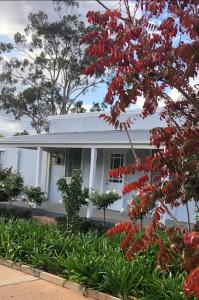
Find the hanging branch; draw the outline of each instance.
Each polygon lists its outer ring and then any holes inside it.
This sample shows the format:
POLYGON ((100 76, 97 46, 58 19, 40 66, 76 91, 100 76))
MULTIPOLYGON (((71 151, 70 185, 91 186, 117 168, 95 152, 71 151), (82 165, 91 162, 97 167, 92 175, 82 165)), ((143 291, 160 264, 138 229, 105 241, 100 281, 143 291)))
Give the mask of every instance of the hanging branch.
POLYGON ((128 129, 126 125, 124 125, 124 126, 127 136, 128 137, 132 152, 136 161, 139 162, 140 160, 140 159, 137 154, 133 145, 131 138, 129 134, 128 129))
MULTIPOLYGON (((160 200, 160 202, 165 211, 175 222, 176 224, 181 225, 179 221, 177 219, 172 213, 169 209, 164 203, 163 200, 160 200)), ((140 160, 136 152, 134 147, 130 136, 126 125, 124 125, 125 130, 127 134, 130 144, 131 148, 132 151, 136 161, 140 161, 140 160)))

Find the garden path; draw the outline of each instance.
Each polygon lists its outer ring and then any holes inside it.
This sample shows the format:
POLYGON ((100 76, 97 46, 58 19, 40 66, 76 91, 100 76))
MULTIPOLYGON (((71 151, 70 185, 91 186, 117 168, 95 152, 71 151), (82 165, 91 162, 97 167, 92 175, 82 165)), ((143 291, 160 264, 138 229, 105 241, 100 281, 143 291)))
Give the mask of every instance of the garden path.
POLYGON ((48 300, 55 300, 53 299, 60 300, 92 300, 92 298, 86 298, 82 295, 78 294, 79 293, 73 291, 56 285, 40 279, 5 266, 0 265, 0 299, 3 300, 48 300))

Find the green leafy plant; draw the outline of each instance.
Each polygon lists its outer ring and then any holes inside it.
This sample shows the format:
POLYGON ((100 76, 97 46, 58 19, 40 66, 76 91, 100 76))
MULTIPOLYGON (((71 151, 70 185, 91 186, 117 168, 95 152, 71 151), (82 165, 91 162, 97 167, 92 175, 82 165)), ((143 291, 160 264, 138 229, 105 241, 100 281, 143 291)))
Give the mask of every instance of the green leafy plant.
POLYGON ((112 204, 119 199, 120 199, 120 195, 114 190, 111 190, 107 191, 105 192, 107 193, 99 194, 97 192, 93 191, 90 193, 90 200, 93 204, 94 205, 99 209, 103 209, 104 213, 104 225, 106 221, 106 208, 110 205, 112 204))
POLYGON ((78 214, 81 206, 87 204, 86 200, 88 197, 88 189, 83 186, 82 184, 82 180, 81 171, 79 170, 73 170, 71 178, 69 183, 65 178, 60 178, 57 182, 57 186, 58 190, 62 193, 63 197, 63 201, 65 206, 66 214, 66 224, 67 230, 74 230, 76 226, 78 228, 79 218, 78 214))
POLYGON ((47 200, 45 194, 42 190, 41 187, 30 187, 26 186, 23 190, 23 191, 27 198, 29 202, 30 210, 31 211, 32 211, 32 207, 34 204, 34 203, 39 205, 40 207, 41 205, 41 204, 47 200))
POLYGON ((80 283, 85 287, 93 288, 99 291, 105 292, 125 300, 128 300, 136 298, 140 300, 160 299, 175 300, 184 300, 185 298, 182 292, 182 283, 186 274, 178 268, 173 268, 172 271, 163 271, 159 272, 154 268, 154 264, 156 257, 157 247, 151 247, 144 253, 140 253, 135 256, 133 261, 128 262, 120 248, 122 236, 111 239, 104 235, 98 235, 95 231, 91 231, 85 234, 79 233, 70 233, 56 225, 43 225, 33 221, 18 219, 17 220, 0 218, 0 257, 20 262, 51 273, 59 275, 68 280, 80 283))
POLYGON ((42 191, 41 187, 30 187, 26 186, 23 190, 25 195, 26 195, 30 203, 35 203, 39 205, 41 205, 45 200, 46 202, 46 197, 44 192, 42 191))
POLYGON ((0 201, 10 201, 10 204, 12 204, 12 199, 13 199, 21 194, 23 187, 23 179, 21 175, 16 173, 12 172, 12 169, 2 169, 4 170, 0 170, 0 201))

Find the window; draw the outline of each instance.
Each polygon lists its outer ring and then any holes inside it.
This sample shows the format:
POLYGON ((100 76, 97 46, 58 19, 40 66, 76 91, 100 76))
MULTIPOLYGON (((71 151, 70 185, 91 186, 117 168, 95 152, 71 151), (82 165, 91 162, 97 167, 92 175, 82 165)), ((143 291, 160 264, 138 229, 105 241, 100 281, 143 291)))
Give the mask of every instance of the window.
MULTIPOLYGON (((124 165, 124 154, 111 154, 111 161, 110 168, 113 169, 117 168, 124 165)), ((109 178, 109 182, 122 183, 122 176, 119 176, 115 178, 109 178)))
POLYGON ((66 158, 65 171, 66 177, 71 177, 73 169, 81 169, 81 163, 82 153, 82 149, 77 148, 74 148, 70 149, 66 149, 66 158))

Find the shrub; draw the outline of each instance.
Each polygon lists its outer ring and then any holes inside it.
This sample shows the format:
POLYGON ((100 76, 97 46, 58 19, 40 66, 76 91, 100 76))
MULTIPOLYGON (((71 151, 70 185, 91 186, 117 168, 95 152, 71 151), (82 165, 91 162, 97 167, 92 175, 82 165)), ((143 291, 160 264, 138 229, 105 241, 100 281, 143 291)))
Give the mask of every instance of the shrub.
POLYGON ((105 216, 106 208, 110 205, 112 204, 120 198, 119 194, 114 190, 111 190, 107 191, 105 192, 107 193, 99 194, 96 192, 95 191, 91 192, 90 199, 90 200, 93 204, 94 205, 99 209, 103 209, 104 213, 104 225, 105 223, 105 216))
POLYGON ((57 186, 59 191, 62 192, 64 205, 65 205, 66 215, 66 222, 67 230, 73 230, 78 226, 79 220, 78 212, 79 212, 81 205, 83 205, 87 204, 86 200, 88 197, 88 189, 83 187, 82 182, 81 170, 73 170, 70 182, 67 182, 65 178, 62 178, 57 181, 57 186))
POLYGON ((27 186, 23 189, 24 193, 29 201, 30 207, 31 208, 33 203, 35 203, 39 205, 43 204, 41 203, 45 201, 46 201, 46 197, 44 192, 41 189, 41 187, 27 187, 27 186))
POLYGON ((15 173, 10 169, 2 169, 4 170, 0 170, 0 201, 12 201, 12 199, 18 196, 22 192, 23 186, 23 179, 20 174, 15 173))

